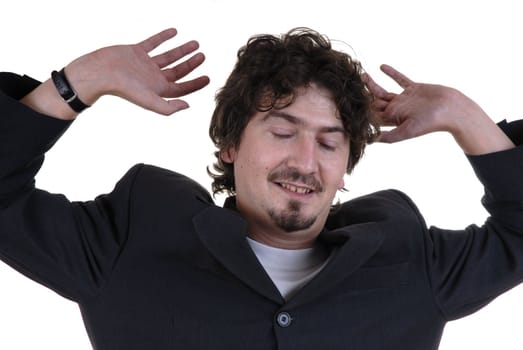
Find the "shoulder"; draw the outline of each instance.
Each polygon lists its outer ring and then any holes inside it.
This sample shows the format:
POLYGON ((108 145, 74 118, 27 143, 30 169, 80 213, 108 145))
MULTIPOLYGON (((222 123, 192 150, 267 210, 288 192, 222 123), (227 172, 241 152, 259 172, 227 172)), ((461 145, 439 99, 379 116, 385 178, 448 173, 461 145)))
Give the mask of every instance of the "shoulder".
POLYGON ((370 266, 378 266, 410 261, 418 261, 420 267, 423 260, 423 247, 427 230, 427 225, 411 199, 403 192, 396 190, 384 190, 373 193, 342 203, 337 211, 331 214, 326 224, 326 228, 331 232, 342 231, 351 232, 353 227, 361 228, 355 231, 366 235, 371 232, 375 232, 382 237, 379 247, 371 259, 365 263, 370 266))
POLYGON ((171 170, 151 165, 141 163, 133 166, 124 176, 120 182, 124 182, 131 186, 135 196, 139 196, 143 198, 149 198, 159 200, 168 196, 173 196, 179 200, 189 197, 198 199, 209 204, 213 203, 210 193, 200 184, 194 180, 184 175, 171 170))
POLYGON ((332 229, 344 226, 372 222, 410 222, 424 225, 422 217, 413 201, 404 193, 397 190, 390 189, 372 193, 364 196, 358 197, 340 204, 338 208, 334 210, 329 217, 327 223, 327 228, 332 229))

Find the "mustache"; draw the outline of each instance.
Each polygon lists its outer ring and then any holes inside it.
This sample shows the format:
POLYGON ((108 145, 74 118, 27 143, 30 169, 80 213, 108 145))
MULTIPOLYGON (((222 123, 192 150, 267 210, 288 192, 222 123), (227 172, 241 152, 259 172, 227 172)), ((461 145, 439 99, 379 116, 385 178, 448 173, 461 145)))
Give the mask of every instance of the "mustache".
POLYGON ((316 192, 323 192, 323 187, 320 181, 315 178, 314 175, 301 173, 298 169, 294 168, 284 168, 282 169, 277 169, 270 173, 267 179, 272 182, 281 182, 288 181, 301 183, 307 186, 312 188, 316 192))

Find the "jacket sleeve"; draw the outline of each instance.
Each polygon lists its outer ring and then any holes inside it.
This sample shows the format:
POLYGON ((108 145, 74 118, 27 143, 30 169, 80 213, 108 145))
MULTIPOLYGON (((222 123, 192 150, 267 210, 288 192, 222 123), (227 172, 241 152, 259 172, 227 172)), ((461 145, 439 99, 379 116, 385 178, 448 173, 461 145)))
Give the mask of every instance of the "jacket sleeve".
POLYGON ((435 227, 429 228, 425 243, 428 275, 438 304, 445 317, 450 320, 465 316, 477 310, 491 301, 492 299, 523 281, 523 146, 520 145, 523 140, 523 120, 511 123, 503 122, 499 125, 518 147, 513 149, 479 156, 468 157, 478 178, 484 186, 485 191, 482 202, 490 215, 482 227, 472 225, 463 230, 445 230, 435 227))
POLYGON ((34 178, 43 163, 45 153, 60 137, 71 123, 40 114, 22 104, 17 100, 38 86, 38 82, 30 78, 8 73, 0 73, 0 258, 9 265, 36 281, 75 301, 92 296, 102 286, 113 266, 120 250, 126 239, 128 223, 128 212, 131 188, 140 167, 135 167, 121 180, 110 194, 100 196, 95 200, 81 203, 69 201, 65 196, 36 189, 34 178))

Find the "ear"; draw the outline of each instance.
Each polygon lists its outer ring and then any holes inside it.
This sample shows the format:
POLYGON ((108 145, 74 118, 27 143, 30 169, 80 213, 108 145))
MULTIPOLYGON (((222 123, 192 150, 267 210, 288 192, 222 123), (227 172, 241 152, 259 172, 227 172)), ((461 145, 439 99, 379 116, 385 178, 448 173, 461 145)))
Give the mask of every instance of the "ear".
POLYGON ((344 189, 345 186, 344 177, 342 177, 339 184, 338 185, 338 190, 340 190, 344 189))
POLYGON ((236 159, 237 153, 234 147, 229 147, 229 148, 221 150, 220 153, 220 157, 223 162, 230 163, 234 163, 235 159, 236 159))

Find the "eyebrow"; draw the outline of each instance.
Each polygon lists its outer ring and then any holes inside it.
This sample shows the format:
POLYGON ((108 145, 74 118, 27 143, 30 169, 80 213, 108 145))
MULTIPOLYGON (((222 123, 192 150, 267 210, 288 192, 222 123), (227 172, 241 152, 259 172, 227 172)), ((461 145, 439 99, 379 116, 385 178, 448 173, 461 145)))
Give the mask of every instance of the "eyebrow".
MULTIPOLYGON (((305 124, 303 120, 295 116, 282 111, 272 110, 264 116, 263 121, 264 121, 270 118, 280 118, 285 120, 293 124, 298 125, 303 125, 305 124)), ((347 137, 347 131, 341 126, 326 126, 321 128, 320 127, 320 132, 325 133, 334 133, 338 132, 347 137)))

